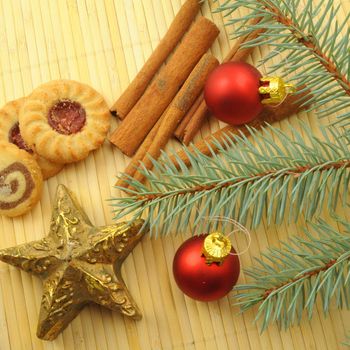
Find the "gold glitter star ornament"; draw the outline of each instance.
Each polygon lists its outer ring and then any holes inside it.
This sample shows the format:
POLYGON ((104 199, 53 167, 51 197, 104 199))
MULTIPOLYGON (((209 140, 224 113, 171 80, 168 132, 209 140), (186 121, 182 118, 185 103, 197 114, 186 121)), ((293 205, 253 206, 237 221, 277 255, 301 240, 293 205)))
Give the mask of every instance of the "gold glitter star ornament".
POLYGON ((120 223, 103 227, 94 227, 69 190, 63 184, 58 187, 48 236, 40 240, 6 249, 0 250, 0 260, 39 276, 43 279, 43 294, 37 332, 38 337, 45 340, 53 340, 77 315, 86 304, 91 303, 99 304, 112 310, 118 310, 123 314, 135 319, 141 318, 140 312, 129 293, 121 276, 121 264, 141 239, 145 230, 141 231, 143 220, 136 221, 131 225, 120 223))

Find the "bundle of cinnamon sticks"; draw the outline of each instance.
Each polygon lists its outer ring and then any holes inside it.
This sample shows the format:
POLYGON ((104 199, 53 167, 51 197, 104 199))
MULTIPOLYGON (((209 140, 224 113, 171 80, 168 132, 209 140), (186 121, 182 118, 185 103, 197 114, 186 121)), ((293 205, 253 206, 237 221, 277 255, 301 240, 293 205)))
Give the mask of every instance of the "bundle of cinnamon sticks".
MULTIPOLYGON (((122 121, 119 126, 110 136, 110 141, 129 157, 134 156, 124 173, 140 181, 144 180, 142 174, 136 170, 140 162, 148 169, 152 168, 151 158, 157 159, 171 137, 174 136, 187 145, 191 142, 203 123, 208 113, 202 92, 208 75, 216 68, 219 63, 217 59, 207 51, 212 45, 219 33, 219 29, 208 19, 198 15, 200 8, 199 0, 187 0, 184 4, 175 18, 168 31, 154 52, 129 86, 112 107, 111 111, 117 115, 122 121)), ((272 109, 265 109, 258 120, 257 125, 261 125, 264 121, 279 120, 292 114, 301 109, 300 105, 290 104, 292 98, 288 98, 280 107, 281 114, 272 109)), ((244 61, 252 51, 252 48, 241 48, 242 44, 255 38, 263 31, 259 29, 249 35, 240 37, 227 56, 224 61, 244 61)), ((214 136, 220 141, 220 134, 226 131, 234 131, 234 128, 228 127, 218 131, 214 136)), ((116 185, 127 188, 127 182, 122 179, 116 185)), ((204 142, 199 148, 205 148, 204 142)), ((186 164, 185 156, 180 154, 184 159, 186 164)))

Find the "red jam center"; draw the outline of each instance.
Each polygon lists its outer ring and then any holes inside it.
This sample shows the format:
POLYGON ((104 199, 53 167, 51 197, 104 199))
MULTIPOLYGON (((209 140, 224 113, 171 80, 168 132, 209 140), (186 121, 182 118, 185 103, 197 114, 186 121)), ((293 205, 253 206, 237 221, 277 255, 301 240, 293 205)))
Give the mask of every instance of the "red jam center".
POLYGON ((22 149, 28 152, 29 153, 33 153, 33 151, 28 146, 23 139, 20 133, 19 125, 18 121, 17 123, 13 125, 13 126, 9 132, 9 142, 13 143, 14 144, 21 149, 22 149))
POLYGON ((48 116, 48 122, 51 127, 59 133, 66 135, 74 134, 78 132, 82 129, 85 124, 86 120, 86 114, 85 110, 78 102, 74 102, 69 100, 61 100, 54 105, 49 111, 48 116))

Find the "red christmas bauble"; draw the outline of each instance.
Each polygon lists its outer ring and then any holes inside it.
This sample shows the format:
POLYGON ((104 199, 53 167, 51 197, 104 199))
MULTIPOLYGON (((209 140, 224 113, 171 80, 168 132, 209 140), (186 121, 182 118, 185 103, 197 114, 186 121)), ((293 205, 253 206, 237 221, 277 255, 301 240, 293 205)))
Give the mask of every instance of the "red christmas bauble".
MULTIPOLYGON (((237 281, 240 271, 239 258, 235 255, 227 255, 221 264, 215 262, 208 264, 203 252, 204 239, 209 235, 199 235, 191 238, 185 241, 180 247, 176 253, 173 262, 173 272, 175 280, 178 286, 187 296, 200 301, 211 301, 219 299, 223 297, 230 292, 237 281)), ((231 252, 235 253, 235 249, 231 248, 231 252)))
POLYGON ((204 93, 205 100, 209 110, 219 119, 231 125, 238 125, 248 123, 257 117, 264 107, 261 102, 262 96, 259 94, 260 80, 262 76, 258 70, 249 64, 242 62, 229 62, 219 66, 211 73, 206 82, 204 93))

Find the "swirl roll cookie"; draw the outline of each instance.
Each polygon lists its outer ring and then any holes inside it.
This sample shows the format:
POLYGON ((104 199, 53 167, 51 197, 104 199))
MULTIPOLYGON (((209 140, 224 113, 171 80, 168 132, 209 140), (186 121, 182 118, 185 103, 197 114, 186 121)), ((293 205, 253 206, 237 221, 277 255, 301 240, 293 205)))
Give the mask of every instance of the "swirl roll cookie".
POLYGON ((86 158, 91 151, 97 149, 105 140, 110 124, 110 113, 104 98, 90 86, 69 80, 59 80, 44 84, 35 89, 29 97, 25 100, 19 116, 20 129, 24 140, 29 145, 41 156, 54 162, 61 163, 70 163, 86 158))
POLYGON ((36 153, 26 144, 21 135, 19 124, 19 113, 24 101, 24 97, 7 103, 0 111, 0 142, 9 142, 15 144, 19 148, 24 150, 31 154, 34 157, 41 169, 44 179, 47 179, 55 175, 63 168, 63 164, 57 163, 52 162, 40 156, 36 153))
POLYGON ((19 216, 27 212, 39 201, 42 190, 43 180, 41 170, 39 166, 33 157, 25 151, 10 143, 0 142, 0 214, 11 217, 19 216))

